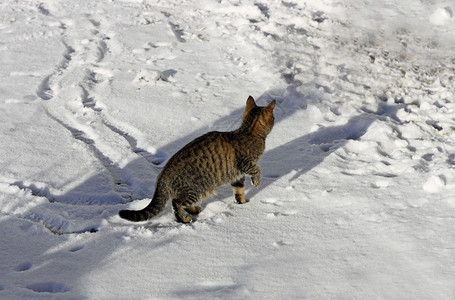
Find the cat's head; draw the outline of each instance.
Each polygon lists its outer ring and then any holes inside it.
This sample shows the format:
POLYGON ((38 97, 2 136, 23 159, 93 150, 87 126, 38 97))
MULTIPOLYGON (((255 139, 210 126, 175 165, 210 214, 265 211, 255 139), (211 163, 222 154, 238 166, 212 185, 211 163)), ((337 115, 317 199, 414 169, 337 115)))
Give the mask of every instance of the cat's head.
POLYGON ((274 124, 274 117, 273 112, 276 105, 276 101, 274 100, 270 102, 267 106, 263 107, 257 106, 253 97, 249 96, 246 103, 246 107, 243 116, 243 124, 251 126, 254 128, 250 128, 256 133, 262 135, 268 135, 272 129, 274 124))

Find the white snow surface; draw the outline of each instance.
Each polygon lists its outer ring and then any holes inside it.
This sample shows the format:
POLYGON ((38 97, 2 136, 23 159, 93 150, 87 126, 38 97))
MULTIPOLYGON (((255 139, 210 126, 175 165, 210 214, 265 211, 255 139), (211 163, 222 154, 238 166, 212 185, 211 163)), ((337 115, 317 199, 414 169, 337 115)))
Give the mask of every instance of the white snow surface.
POLYGON ((455 299, 455 74, 455 3, 451 0, 426 1, 236 0, 115 0, 111 1, 7 0, 0 1, 0 299, 455 299), (141 209, 153 196, 156 178, 169 157, 188 142, 210 130, 229 131, 238 127, 248 94, 254 96, 260 106, 277 99, 275 127, 268 138, 266 151, 261 160, 262 184, 258 189, 247 184, 247 204, 237 205, 228 185, 202 203, 203 211, 192 224, 176 223, 170 205, 155 219, 135 224, 118 218, 119 209, 141 209))

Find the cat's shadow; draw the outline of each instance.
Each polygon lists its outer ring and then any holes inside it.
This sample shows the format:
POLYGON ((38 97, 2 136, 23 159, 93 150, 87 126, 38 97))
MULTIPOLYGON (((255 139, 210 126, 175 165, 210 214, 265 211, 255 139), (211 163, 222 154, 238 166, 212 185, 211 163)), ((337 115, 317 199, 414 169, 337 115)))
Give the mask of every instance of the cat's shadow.
POLYGON ((344 146, 351 140, 360 140, 372 123, 378 120, 378 116, 388 116, 395 118, 397 108, 389 105, 382 105, 377 112, 365 112, 350 119, 346 124, 337 126, 327 127, 322 127, 316 131, 302 136, 275 148, 266 151, 259 162, 262 172, 263 179, 259 188, 250 187, 246 195, 247 200, 253 200, 254 196, 282 177, 292 172, 296 173, 288 180, 291 182, 297 178, 311 170, 321 163, 325 158, 340 148, 344 146))

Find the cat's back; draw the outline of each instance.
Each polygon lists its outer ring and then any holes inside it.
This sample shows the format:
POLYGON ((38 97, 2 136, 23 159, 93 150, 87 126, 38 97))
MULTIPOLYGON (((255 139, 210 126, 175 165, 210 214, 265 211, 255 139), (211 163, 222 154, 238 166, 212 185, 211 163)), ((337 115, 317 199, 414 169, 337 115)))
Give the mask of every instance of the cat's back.
POLYGON ((232 149, 232 132, 223 132, 213 131, 205 134, 197 138, 190 142, 178 151, 169 161, 170 162, 172 160, 176 162, 182 160, 188 161, 188 159, 193 160, 201 159, 210 154, 215 154, 216 151, 223 151, 226 155, 230 152, 234 152, 234 149, 232 149))
POLYGON ((170 176, 200 176, 204 174, 212 176, 222 177, 229 173, 229 170, 235 168, 236 152, 232 142, 233 138, 232 132, 223 132, 211 131, 195 139, 189 143, 172 156, 169 160, 162 172, 170 176))

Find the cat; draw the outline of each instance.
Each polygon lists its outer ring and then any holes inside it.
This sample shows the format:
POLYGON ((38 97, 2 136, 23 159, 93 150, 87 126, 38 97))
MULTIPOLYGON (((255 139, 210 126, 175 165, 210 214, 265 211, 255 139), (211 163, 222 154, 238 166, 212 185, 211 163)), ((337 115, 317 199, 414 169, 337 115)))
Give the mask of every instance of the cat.
POLYGON ((249 96, 247 100, 240 128, 230 132, 210 132, 197 138, 185 146, 171 157, 158 176, 154 195, 150 203, 143 209, 138 211, 128 210, 123 210, 119 212, 120 217, 135 222, 147 220, 155 216, 163 209, 170 196, 172 200, 172 204, 177 221, 185 223, 193 222, 193 218, 188 214, 195 215, 201 212, 202 208, 194 204, 206 198, 216 191, 219 186, 230 183, 233 189, 235 200, 240 204, 246 203, 244 188, 245 184, 245 175, 251 176, 252 185, 259 187, 261 171, 257 163, 265 149, 265 139, 272 129, 274 124, 274 118, 273 111, 276 104, 275 99, 264 107, 257 106, 253 97, 249 96))

